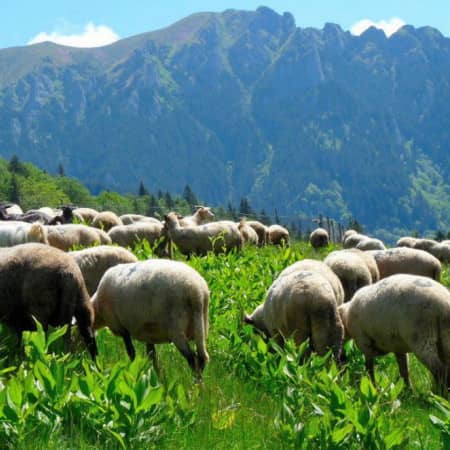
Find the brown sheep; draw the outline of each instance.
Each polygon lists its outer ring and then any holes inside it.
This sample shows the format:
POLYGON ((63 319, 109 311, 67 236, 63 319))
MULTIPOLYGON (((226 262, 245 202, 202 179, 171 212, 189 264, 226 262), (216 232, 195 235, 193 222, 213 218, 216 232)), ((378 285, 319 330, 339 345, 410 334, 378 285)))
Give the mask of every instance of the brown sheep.
POLYGON ((14 329, 21 342, 21 335, 24 330, 35 330, 36 326, 33 317, 37 319, 46 330, 48 326, 57 326, 68 325, 69 331, 74 316, 80 332, 93 359, 97 356, 97 348, 93 330, 93 312, 82 274, 72 257, 57 249, 43 244, 29 243, 1 250, 0 255, 0 321, 14 329))

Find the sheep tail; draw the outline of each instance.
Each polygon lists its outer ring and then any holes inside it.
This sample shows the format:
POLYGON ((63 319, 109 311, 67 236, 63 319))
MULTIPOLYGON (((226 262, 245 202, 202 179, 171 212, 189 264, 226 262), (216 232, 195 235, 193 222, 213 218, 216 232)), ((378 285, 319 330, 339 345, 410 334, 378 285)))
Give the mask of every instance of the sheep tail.
POLYGON ((206 349, 206 338, 208 331, 209 324, 208 323, 208 298, 204 298, 204 300, 201 313, 196 311, 195 310, 193 319, 194 337, 197 353, 197 370, 201 373, 209 360, 209 356, 206 349))

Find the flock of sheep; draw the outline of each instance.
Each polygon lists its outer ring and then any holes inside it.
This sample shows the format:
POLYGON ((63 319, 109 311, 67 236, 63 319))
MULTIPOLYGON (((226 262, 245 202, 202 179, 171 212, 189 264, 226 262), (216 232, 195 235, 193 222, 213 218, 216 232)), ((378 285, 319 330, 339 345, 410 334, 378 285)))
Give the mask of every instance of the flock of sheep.
MULTIPOLYGON (((200 378, 209 358, 207 349, 209 290, 203 277, 185 263, 164 259, 140 261, 126 248, 144 238, 159 249, 162 255, 172 255, 172 243, 186 256, 242 249, 244 243, 262 246, 270 243, 289 245, 289 232, 278 224, 268 227, 256 221, 213 221, 214 215, 209 207, 198 207, 193 216, 183 217, 175 213, 166 214, 163 223, 154 218, 130 214, 119 217, 112 213, 79 208, 66 212, 47 210, 44 214, 53 218, 32 223, 17 220, 21 212, 11 210, 11 205, 2 205, 0 212, 0 321, 12 327, 20 338, 23 330, 35 328, 33 316, 45 326, 71 325, 74 318, 93 360, 98 356, 94 330, 107 326, 116 335, 122 337, 128 354, 132 360, 135 354, 132 338, 146 342, 149 355, 156 365, 155 343, 172 342, 200 378), (70 214, 86 224, 64 223, 70 214), (61 217, 61 224, 47 225, 54 217, 61 217), (75 245, 90 247, 80 251, 69 251, 75 245), (195 341, 195 351, 190 347, 189 341, 195 341)), ((395 352, 402 378, 409 384, 407 353, 413 352, 429 369, 439 383, 450 386, 450 292, 440 284, 441 261, 447 262, 447 243, 401 238, 397 248, 387 249, 381 241, 349 230, 344 234, 343 249, 330 253, 323 261, 304 259, 284 269, 269 288, 264 302, 243 319, 282 345, 284 338, 293 337, 297 345, 309 338, 311 349, 322 355, 331 349, 337 361, 343 362, 343 341, 352 338, 365 356, 367 370, 374 381, 373 363, 376 356, 395 352)), ((320 227, 310 234, 310 243, 315 249, 328 245, 328 233, 320 227)))

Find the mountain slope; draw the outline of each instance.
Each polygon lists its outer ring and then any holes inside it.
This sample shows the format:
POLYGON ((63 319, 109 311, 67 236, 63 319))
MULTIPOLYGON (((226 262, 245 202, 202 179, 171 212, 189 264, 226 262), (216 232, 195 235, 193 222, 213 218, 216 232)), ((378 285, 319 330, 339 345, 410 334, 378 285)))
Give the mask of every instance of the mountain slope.
POLYGON ((199 13, 184 19, 167 28, 121 40, 109 46, 95 49, 75 49, 48 43, 0 51, 0 155, 7 157, 15 153, 53 172, 61 162, 68 174, 79 178, 95 191, 106 188, 122 191, 135 190, 140 178, 148 187, 180 192, 187 182, 200 196, 213 204, 237 201, 247 195, 254 206, 283 214, 326 214, 339 219, 353 215, 371 229, 443 229, 450 220, 450 154, 449 150, 450 110, 450 41, 433 28, 405 26, 389 38, 373 27, 357 38, 334 24, 327 24, 322 30, 297 28, 290 13, 279 15, 264 6, 256 11, 227 10, 222 13, 199 13))

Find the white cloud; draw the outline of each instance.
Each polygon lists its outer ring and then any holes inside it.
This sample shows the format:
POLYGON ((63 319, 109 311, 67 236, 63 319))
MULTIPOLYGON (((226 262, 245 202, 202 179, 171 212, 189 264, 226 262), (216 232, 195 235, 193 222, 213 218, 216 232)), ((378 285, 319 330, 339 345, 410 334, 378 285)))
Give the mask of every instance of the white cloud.
POLYGON ((58 31, 54 31, 50 33, 42 32, 38 34, 27 43, 29 45, 49 41, 66 46, 79 47, 97 47, 110 44, 118 40, 119 36, 110 28, 104 25, 96 25, 90 21, 81 33, 77 34, 67 34, 58 31))
POLYGON ((359 21, 353 25, 350 29, 351 33, 355 35, 360 35, 366 30, 370 27, 373 26, 379 29, 383 30, 388 38, 400 28, 406 24, 404 20, 394 17, 387 20, 382 20, 378 22, 375 22, 369 19, 364 19, 359 21))

